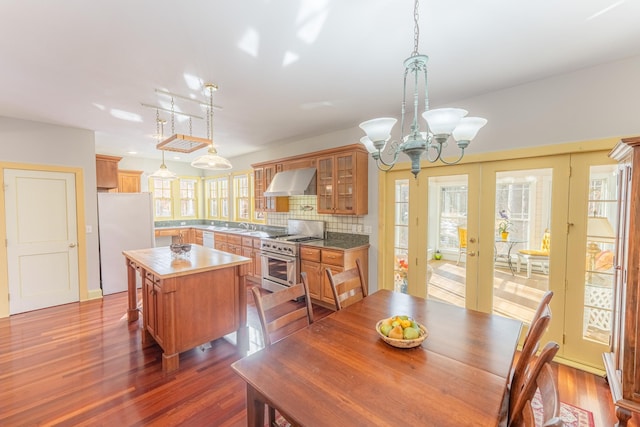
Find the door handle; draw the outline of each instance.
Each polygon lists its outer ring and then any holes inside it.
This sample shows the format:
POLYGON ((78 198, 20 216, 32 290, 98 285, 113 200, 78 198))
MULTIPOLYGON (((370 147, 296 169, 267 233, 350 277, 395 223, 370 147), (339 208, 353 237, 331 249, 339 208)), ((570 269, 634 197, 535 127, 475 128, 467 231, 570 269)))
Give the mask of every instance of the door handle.
POLYGON ((76 247, 76 243, 71 243, 70 242, 69 247, 72 248, 76 247))
POLYGON ((467 256, 473 257, 477 254, 476 253, 475 251, 469 251, 468 253, 467 251, 467 256))

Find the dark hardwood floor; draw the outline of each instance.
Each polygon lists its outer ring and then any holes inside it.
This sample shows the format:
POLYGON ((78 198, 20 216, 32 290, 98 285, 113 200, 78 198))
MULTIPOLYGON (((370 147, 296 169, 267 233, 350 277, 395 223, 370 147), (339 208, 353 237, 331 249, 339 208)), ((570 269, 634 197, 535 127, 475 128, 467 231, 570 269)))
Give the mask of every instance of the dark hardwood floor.
MULTIPOLYGON (((246 426, 245 383, 230 369, 230 364, 240 357, 232 343, 225 339, 213 341, 210 348, 199 348, 180 354, 180 370, 169 374, 161 373, 161 349, 155 344, 141 345, 141 322, 128 324, 125 316, 127 304, 126 292, 107 296, 100 300, 65 305, 16 315, 0 320, 0 426, 58 425, 63 426, 168 426, 177 425, 200 426, 246 426)), ((612 426, 615 420, 610 394, 604 379, 572 368, 556 365, 562 401, 591 410, 597 426, 612 426)), ((250 340, 254 349, 260 349, 262 340, 252 296, 249 292, 248 322, 250 326, 250 340)), ((316 320, 328 315, 330 310, 314 306, 316 320)), ((634 417, 629 426, 640 427, 640 418, 634 417)))

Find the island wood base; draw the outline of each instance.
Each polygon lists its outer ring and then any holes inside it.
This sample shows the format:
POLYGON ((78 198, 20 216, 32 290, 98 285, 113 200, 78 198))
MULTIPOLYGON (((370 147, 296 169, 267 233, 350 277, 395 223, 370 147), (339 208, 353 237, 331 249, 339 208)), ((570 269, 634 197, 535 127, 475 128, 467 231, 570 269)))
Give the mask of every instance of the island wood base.
POLYGON ((194 245, 190 260, 171 260, 169 249, 165 247, 124 252, 127 261, 129 292, 128 321, 136 321, 138 316, 135 276, 138 271, 142 279, 143 342, 148 342, 152 339, 163 348, 162 364, 164 373, 178 370, 180 353, 232 333, 237 332, 237 349, 244 354, 248 348, 248 338, 246 328, 246 280, 248 258, 194 245))

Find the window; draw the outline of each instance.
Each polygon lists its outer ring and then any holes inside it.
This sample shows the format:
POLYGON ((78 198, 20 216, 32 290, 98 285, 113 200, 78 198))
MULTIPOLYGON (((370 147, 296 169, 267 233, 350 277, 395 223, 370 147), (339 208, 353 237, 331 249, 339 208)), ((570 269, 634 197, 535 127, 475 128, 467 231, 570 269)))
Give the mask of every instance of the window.
POLYGON ((506 220, 511 224, 509 231, 513 239, 525 240, 529 240, 529 232, 531 218, 530 207, 530 202, 532 182, 528 182, 520 183, 516 182, 514 183, 498 183, 496 186, 496 225, 506 220))
POLYGON ((458 227, 467 227, 467 185, 445 185, 440 188, 440 212, 439 229, 437 234, 439 237, 438 250, 459 250, 459 244, 458 227))
POLYGON ((171 186, 171 180, 159 178, 151 178, 154 209, 154 214, 155 218, 164 219, 169 219, 173 218, 171 186))
POLYGON ((180 217, 184 218, 188 217, 197 218, 197 196, 198 183, 197 179, 180 179, 179 184, 180 217))
POLYGON ((250 206, 251 208, 250 197, 250 185, 249 174, 243 174, 241 175, 237 175, 233 177, 234 214, 235 220, 238 221, 250 221, 251 217, 250 206))
POLYGON ((209 179, 206 182, 207 218, 212 219, 229 219, 229 178, 226 176, 209 179))
POLYGON ((394 253, 395 257, 394 268, 394 290, 400 292, 407 293, 408 259, 408 242, 409 220, 409 180, 405 179, 395 181, 395 194, 394 237, 394 253))

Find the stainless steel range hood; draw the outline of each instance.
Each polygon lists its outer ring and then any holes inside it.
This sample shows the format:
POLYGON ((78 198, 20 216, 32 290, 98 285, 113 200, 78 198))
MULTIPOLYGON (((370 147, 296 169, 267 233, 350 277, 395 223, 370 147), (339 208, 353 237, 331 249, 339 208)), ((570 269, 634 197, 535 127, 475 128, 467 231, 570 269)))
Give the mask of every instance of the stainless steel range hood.
POLYGON ((304 168, 280 172, 275 175, 266 191, 264 192, 264 196, 268 197, 283 196, 308 195, 316 195, 316 179, 315 181, 316 172, 316 168, 304 168))

